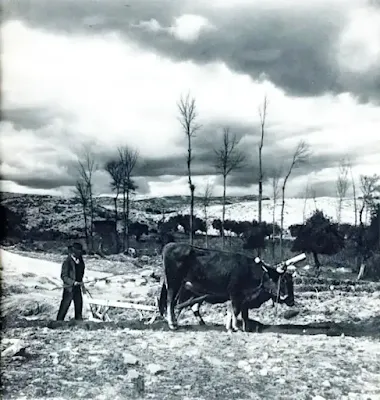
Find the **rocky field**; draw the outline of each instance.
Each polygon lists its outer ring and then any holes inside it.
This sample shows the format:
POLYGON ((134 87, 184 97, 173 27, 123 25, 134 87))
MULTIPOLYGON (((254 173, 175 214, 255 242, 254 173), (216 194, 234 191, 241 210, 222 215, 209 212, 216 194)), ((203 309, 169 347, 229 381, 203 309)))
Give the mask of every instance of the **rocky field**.
MULTIPOLYGON (((1 263, 3 280, 2 317, 2 393, 4 399, 78 399, 189 399, 380 399, 380 284, 363 281, 357 283, 351 274, 343 271, 323 271, 323 276, 316 277, 302 267, 296 282, 296 306, 293 313, 285 305, 274 308, 268 303, 259 310, 250 312, 250 317, 262 323, 258 332, 228 334, 222 325, 226 306, 202 306, 206 327, 199 327, 190 310, 183 313, 180 319, 181 328, 175 332, 168 331, 165 321, 158 318, 151 325, 145 324, 154 313, 116 308, 109 310, 110 322, 96 322, 89 320, 78 323, 71 321, 73 310, 69 310, 68 321, 60 323, 54 321, 61 295, 58 289, 60 266, 64 256, 44 253, 21 253, 14 249, 1 251, 1 263)), ((133 259, 122 255, 102 259, 86 256, 86 280, 93 280, 86 285, 93 298, 134 302, 153 305, 160 286, 161 267, 159 257, 141 257, 133 259)))

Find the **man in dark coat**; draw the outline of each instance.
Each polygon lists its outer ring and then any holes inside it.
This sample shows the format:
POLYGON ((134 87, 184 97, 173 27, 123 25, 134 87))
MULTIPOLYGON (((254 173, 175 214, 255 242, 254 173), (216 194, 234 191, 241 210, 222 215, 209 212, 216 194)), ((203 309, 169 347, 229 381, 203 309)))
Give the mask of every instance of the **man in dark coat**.
POLYGON ((83 303, 81 286, 83 286, 83 279, 85 267, 82 255, 83 255, 83 249, 81 244, 76 242, 71 246, 69 246, 69 255, 62 264, 61 273, 61 278, 64 284, 63 295, 57 317, 57 320, 63 321, 73 299, 74 302, 75 318, 77 320, 82 320, 82 313, 83 303))

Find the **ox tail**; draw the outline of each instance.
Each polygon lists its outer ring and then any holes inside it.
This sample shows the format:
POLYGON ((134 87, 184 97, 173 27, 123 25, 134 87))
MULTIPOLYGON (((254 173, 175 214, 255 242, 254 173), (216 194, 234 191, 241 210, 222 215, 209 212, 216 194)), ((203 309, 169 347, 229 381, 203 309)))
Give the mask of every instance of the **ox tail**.
POLYGON ((160 315, 164 317, 167 307, 167 288, 165 282, 163 282, 159 299, 158 304, 160 315))

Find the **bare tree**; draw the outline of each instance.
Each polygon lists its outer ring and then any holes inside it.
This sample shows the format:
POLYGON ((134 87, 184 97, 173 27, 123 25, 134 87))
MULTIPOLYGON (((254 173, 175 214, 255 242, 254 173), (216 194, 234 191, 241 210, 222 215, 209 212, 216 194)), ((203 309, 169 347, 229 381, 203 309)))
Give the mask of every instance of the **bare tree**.
POLYGON ((283 181, 282 188, 282 198, 281 211, 280 230, 281 228, 280 237, 280 253, 281 259, 283 256, 283 230, 284 220, 285 198, 285 193, 286 185, 291 174, 294 169, 307 162, 309 155, 309 147, 307 143, 301 140, 298 144, 294 152, 290 166, 286 175, 283 181))
POLYGON ((222 245, 224 248, 225 240, 224 224, 225 218, 226 189, 226 183, 228 175, 233 171, 238 169, 242 167, 245 158, 243 153, 236 148, 239 142, 235 134, 231 136, 230 131, 228 127, 225 127, 223 134, 223 143, 219 149, 215 149, 215 167, 218 173, 222 175, 223 179, 223 197, 222 220, 222 245))
POLYGON ((106 162, 105 167, 106 173, 107 171, 111 178, 111 187, 114 193, 115 193, 114 202, 115 219, 116 231, 117 241, 118 239, 118 233, 117 229, 118 217, 118 209, 117 205, 119 196, 122 191, 123 185, 123 165, 119 159, 113 159, 106 162))
POLYGON ((357 222, 358 214, 358 209, 356 193, 356 187, 355 180, 353 175, 353 171, 351 162, 348 158, 347 160, 347 166, 350 172, 351 181, 353 192, 354 210, 354 222, 355 228, 358 224, 358 220, 357 222))
POLYGON ((206 240, 206 248, 208 248, 208 235, 209 221, 208 208, 210 204, 212 196, 213 189, 211 184, 208 181, 205 187, 202 199, 203 211, 206 229, 206 234, 205 232, 206 240))
POLYGON ((79 200, 82 206, 82 209, 84 221, 84 229, 85 237, 87 248, 89 248, 89 243, 88 220, 88 215, 89 195, 87 183, 81 178, 78 178, 75 185, 74 192, 75 195, 79 200))
POLYGON ((315 210, 319 209, 318 208, 316 199, 317 197, 317 189, 316 191, 314 184, 312 187, 311 185, 310 192, 311 198, 313 199, 315 210))
POLYGON ((306 210, 307 200, 309 199, 310 193, 310 188, 309 179, 306 184, 305 193, 304 201, 303 214, 303 223, 305 223, 306 219, 306 210))
POLYGON ((338 197, 337 214, 337 219, 339 225, 341 222, 341 217, 343 201, 346 196, 349 184, 348 179, 348 174, 349 170, 347 162, 345 159, 342 159, 339 164, 339 168, 338 175, 336 183, 336 192, 338 197))
POLYGON ((362 204, 361 208, 359 212, 359 222, 361 226, 363 223, 363 212, 366 208, 367 213, 368 212, 373 203, 373 199, 374 195, 379 189, 379 184, 380 176, 375 174, 371 176, 365 175, 360 175, 360 187, 362 194, 362 204))
POLYGON ((77 167, 79 178, 81 185, 85 185, 88 198, 89 214, 90 218, 89 229, 89 239, 91 251, 93 251, 93 232, 94 212, 94 208, 93 178, 94 174, 98 168, 97 164, 96 164, 94 155, 90 148, 84 145, 82 153, 78 154, 78 163, 77 167))
POLYGON ((281 168, 279 168, 275 170, 275 171, 272 178, 272 195, 273 201, 272 222, 272 258, 274 261, 275 257, 275 234, 276 216, 276 212, 277 202, 280 192, 279 182, 281 175, 281 168))
POLYGON ((267 112, 267 96, 265 96, 262 107, 263 108, 259 107, 258 111, 260 119, 261 133, 259 148, 259 185, 258 208, 258 221, 260 225, 262 221, 262 208, 263 186, 263 179, 262 156, 262 151, 264 143, 265 127, 267 112))
POLYGON ((193 228, 194 206, 194 196, 195 186, 192 181, 191 165, 192 159, 192 150, 191 139, 195 136, 196 132, 201 128, 196 122, 198 116, 196 108, 196 103, 195 98, 191 98, 189 93, 186 97, 181 96, 181 97, 177 105, 179 112, 179 120, 185 134, 187 138, 188 146, 187 162, 188 178, 188 182, 190 190, 190 219, 189 223, 190 233, 190 244, 193 245, 193 228))
POLYGON ((123 241, 122 246, 124 251, 129 248, 129 230, 130 198, 131 193, 135 191, 137 187, 136 186, 132 178, 132 175, 137 163, 139 154, 137 150, 132 149, 128 146, 118 147, 119 158, 119 162, 121 166, 121 172, 122 176, 121 183, 121 187, 123 202, 123 241))

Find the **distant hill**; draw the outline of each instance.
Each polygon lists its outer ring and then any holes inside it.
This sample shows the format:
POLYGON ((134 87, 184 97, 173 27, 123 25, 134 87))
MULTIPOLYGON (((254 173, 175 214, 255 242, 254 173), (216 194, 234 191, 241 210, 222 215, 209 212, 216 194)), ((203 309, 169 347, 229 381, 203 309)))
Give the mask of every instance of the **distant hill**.
MULTIPOLYGON (((69 235, 83 232, 83 219, 81 205, 76 198, 65 198, 56 196, 2 193, 2 204, 14 212, 23 213, 26 220, 26 226, 28 230, 49 230, 57 232, 62 232, 69 235)), ((189 196, 168 196, 133 200, 131 206, 131 220, 144 222, 153 228, 164 214, 166 219, 178 213, 189 214, 189 196)), ((327 216, 336 219, 337 199, 329 197, 321 197, 314 200, 310 199, 290 198, 286 199, 284 218, 284 224, 285 228, 294 223, 302 223, 304 219, 311 215, 316 207, 324 211, 327 216)), ((258 218, 258 204, 256 196, 227 196, 226 219, 251 221, 258 218)), ((95 219, 108 219, 114 217, 114 201, 112 197, 100 196, 95 199, 95 219)), ((222 197, 212 197, 208 211, 210 220, 221 218, 222 210, 222 197)), ((342 222, 354 223, 353 199, 348 199, 343 201, 342 222)), ((263 200, 263 221, 272 222, 273 212, 273 200, 263 200)), ((197 197, 195 203, 195 215, 203 218, 202 198, 197 197)), ((280 201, 277 201, 275 220, 280 223, 280 201)), ((119 198, 118 207, 121 212, 122 202, 119 198)), ((217 234, 212 227, 209 234, 217 234)))

